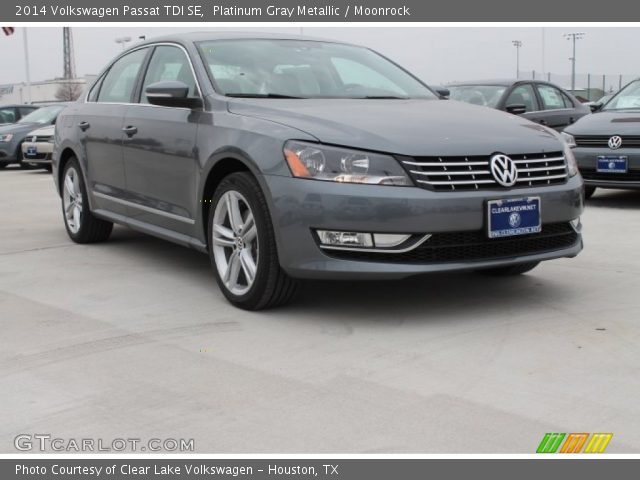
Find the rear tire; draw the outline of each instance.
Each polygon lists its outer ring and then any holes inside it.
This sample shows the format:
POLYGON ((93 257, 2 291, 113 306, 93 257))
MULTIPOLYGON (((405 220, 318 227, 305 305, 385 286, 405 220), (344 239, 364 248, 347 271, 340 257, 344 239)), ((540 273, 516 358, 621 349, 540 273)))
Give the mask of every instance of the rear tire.
POLYGON ((247 172, 231 173, 221 181, 212 198, 208 221, 208 235, 209 255, 217 282, 222 292, 231 304, 244 310, 258 310, 271 308, 286 304, 292 300, 298 289, 298 282, 287 275, 280 266, 278 256, 274 231, 264 194, 255 178, 247 172))
POLYGON ((596 190, 596 187, 594 186, 589 186, 585 185, 584 188, 585 199, 590 199, 594 194, 596 190))
POLYGON ((492 268, 479 270, 480 273, 493 276, 511 276, 520 275, 528 272, 532 270, 537 267, 540 262, 529 262, 503 267, 492 268))
POLYGON ((65 227, 70 238, 77 243, 92 243, 106 241, 109 237, 113 227, 113 223, 94 217, 90 210, 87 193, 79 163, 75 157, 71 157, 65 166, 62 177, 62 208, 65 227))

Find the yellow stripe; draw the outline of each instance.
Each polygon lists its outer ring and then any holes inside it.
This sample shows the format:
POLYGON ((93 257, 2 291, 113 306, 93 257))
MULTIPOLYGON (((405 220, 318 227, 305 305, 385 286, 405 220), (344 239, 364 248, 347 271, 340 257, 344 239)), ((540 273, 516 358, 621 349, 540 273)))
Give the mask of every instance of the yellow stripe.
POLYGON ((603 453, 608 445, 613 435, 612 433, 594 433, 585 449, 584 453, 603 453))

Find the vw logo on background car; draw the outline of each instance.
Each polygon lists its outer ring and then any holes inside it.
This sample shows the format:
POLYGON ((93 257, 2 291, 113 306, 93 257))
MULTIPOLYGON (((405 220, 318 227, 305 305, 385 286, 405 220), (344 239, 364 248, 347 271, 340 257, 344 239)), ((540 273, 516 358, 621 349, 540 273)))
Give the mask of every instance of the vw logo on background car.
POLYGON ((610 137, 608 141, 608 145, 610 149, 614 150, 620 148, 622 144, 622 139, 619 135, 615 135, 611 137, 610 137))
POLYGON ((518 173, 515 162, 509 157, 503 154, 496 154, 490 158, 490 169, 493 176, 500 185, 507 187, 513 186, 516 182, 518 177, 518 173))

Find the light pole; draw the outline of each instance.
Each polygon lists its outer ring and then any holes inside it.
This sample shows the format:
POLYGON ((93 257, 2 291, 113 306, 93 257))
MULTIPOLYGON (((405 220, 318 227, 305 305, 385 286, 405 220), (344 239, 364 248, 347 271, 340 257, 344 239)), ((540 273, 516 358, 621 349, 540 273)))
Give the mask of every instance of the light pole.
POLYGON ((519 50, 522 45, 522 41, 518 40, 513 40, 512 43, 516 48, 516 79, 520 78, 519 77, 519 50))
POLYGON ((29 104, 32 102, 31 87, 30 69, 29 60, 29 53, 27 31, 26 26, 23 30, 23 42, 25 61, 25 69, 27 85, 27 102, 25 102, 29 104))
POLYGON ((572 33, 568 33, 563 35, 566 39, 572 41, 572 56, 570 59, 572 63, 571 86, 571 90, 575 92, 575 83, 576 71, 575 67, 576 63, 576 40, 579 40, 583 38, 585 34, 584 32, 576 32, 572 33))
POLYGON ((131 37, 127 36, 125 37, 119 37, 115 39, 115 42, 122 45, 122 50, 124 51, 126 44, 127 43, 131 41, 131 37))

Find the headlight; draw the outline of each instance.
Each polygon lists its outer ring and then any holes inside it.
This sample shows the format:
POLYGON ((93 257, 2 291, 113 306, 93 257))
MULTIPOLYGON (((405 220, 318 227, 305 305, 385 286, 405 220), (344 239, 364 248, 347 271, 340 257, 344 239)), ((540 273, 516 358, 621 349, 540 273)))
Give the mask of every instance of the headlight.
POLYGON ((410 186, 412 182, 399 164, 392 156, 296 141, 287 141, 284 147, 284 155, 294 177, 337 182, 383 185, 410 186))
POLYGON ((572 177, 579 173, 577 162, 574 155, 573 151, 567 143, 564 148, 564 155, 566 159, 568 169, 569 177, 572 177))
POLYGON ((13 137, 13 134, 3 134, 5 135, 0 135, 0 142, 5 143, 7 143, 11 141, 13 137))
POLYGON ((570 134, 565 132, 561 132, 561 135, 566 144, 571 148, 576 147, 576 144, 574 136, 570 134))

